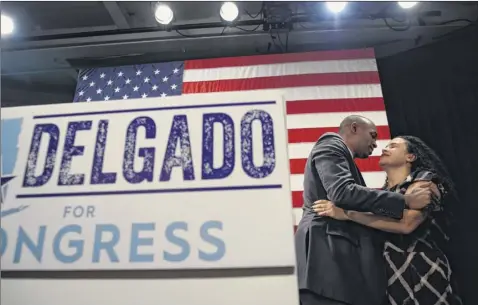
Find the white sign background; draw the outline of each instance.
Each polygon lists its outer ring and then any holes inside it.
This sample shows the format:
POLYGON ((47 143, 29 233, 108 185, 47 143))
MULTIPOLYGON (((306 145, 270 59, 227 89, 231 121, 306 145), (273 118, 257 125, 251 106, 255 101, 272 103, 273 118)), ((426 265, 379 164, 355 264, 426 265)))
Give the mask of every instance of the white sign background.
POLYGON ((298 296, 297 279, 295 275, 282 275, 280 276, 246 277, 240 278, 155 280, 2 280, 1 289, 1 305, 7 305, 143 305, 299 305, 298 296))
MULTIPOLYGON (((9 243, 1 261, 3 271, 28 270, 58 270, 199 269, 269 267, 295 267, 287 147, 287 131, 285 125, 285 105, 280 91, 254 94, 206 94, 124 102, 86 103, 10 108, 2 109, 2 119, 23 117, 23 122, 15 173, 17 177, 9 185, 5 206, 29 206, 23 212, 2 219, 2 227, 9 236, 9 243), (225 179, 201 181, 202 114, 222 111, 233 118, 235 131, 235 167, 233 173, 225 179), (262 179, 248 177, 241 166, 240 139, 240 120, 247 111, 265 110, 273 119, 276 166, 272 174, 262 179), (139 147, 156 147, 153 181, 149 183, 129 184, 121 176, 126 129, 131 120, 140 116, 150 116, 156 123, 157 131, 155 139, 144 139, 144 131, 137 132, 136 153, 139 147), (56 164, 52 178, 43 187, 21 188, 34 125, 39 123, 54 123, 59 127, 60 133, 56 164), (159 176, 173 115, 186 114, 188 119, 195 176, 195 181, 184 181, 180 167, 173 169, 170 182, 159 182, 159 176), (91 131, 78 131, 74 145, 85 145, 83 156, 73 157, 70 173, 85 173, 85 184, 77 186, 57 186, 60 164, 68 121, 93 120, 91 131), (98 122, 102 119, 110 120, 103 172, 117 172, 117 183, 107 185, 89 185, 98 122), (278 188, 198 192, 129 194, 101 196, 77 196, 16 199, 16 195, 102 192, 242 186, 282 185, 278 188), (112 263, 103 250, 97 263, 92 262, 93 243, 96 224, 113 224, 119 228, 121 238, 115 248, 119 261, 112 263), (55 258, 52 248, 54 236, 63 226, 77 223, 82 229, 81 234, 68 233, 59 247, 66 254, 73 254, 67 243, 71 240, 84 240, 83 255, 77 261, 66 264, 55 258), (47 226, 41 264, 24 246, 20 263, 13 263, 16 235, 19 225, 34 241, 42 224, 47 226), (163 261, 163 252, 178 253, 181 249, 165 240, 165 228, 174 221, 187 222, 188 231, 176 233, 190 244, 190 254, 182 262, 163 261), (132 223, 151 223, 155 223, 154 231, 141 231, 140 238, 153 238, 153 245, 139 246, 139 254, 154 254, 153 262, 130 263, 129 258, 132 223), (198 256, 198 251, 213 252, 215 248, 200 238, 200 225, 210 220, 222 222, 222 230, 210 230, 211 235, 224 241, 226 248, 224 256, 218 261, 203 261, 198 256), (66 206, 94 206, 94 218, 63 216, 66 206), (32 119, 33 117, 73 113, 79 115, 32 119), (185 108, 155 111, 151 108, 185 106, 185 108), (186 108, 191 105, 216 105, 216 107, 186 108), (269 104, 255 104, 255 102, 276 101, 269 104), (102 115, 90 113, 112 111, 102 115), (119 113, 113 111, 134 110, 119 113)), ((291 275, 221 279, 133 280, 2 280, 2 304, 10 305, 31 303, 40 304, 84 304, 92 303, 131 304, 141 300, 141 304, 184 304, 297 304, 297 286, 295 274, 291 275)), ((253 122, 254 156, 255 164, 262 164, 261 125, 253 122)), ((47 142, 43 141, 40 149, 39 164, 45 160, 47 142)), ((222 143, 214 146, 215 156, 222 155, 222 143)), ((136 156, 135 169, 141 168, 142 160, 136 156)), ((222 138, 222 132, 215 130, 216 141, 222 138)))

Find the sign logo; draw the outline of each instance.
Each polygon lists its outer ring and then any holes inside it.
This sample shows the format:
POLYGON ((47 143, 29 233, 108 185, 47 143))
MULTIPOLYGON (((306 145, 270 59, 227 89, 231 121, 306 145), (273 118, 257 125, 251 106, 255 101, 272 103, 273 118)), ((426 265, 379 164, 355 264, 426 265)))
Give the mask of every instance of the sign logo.
POLYGON ((2 218, 9 215, 17 213, 28 207, 29 206, 9 207, 6 202, 9 183, 15 178, 14 172, 19 148, 19 140, 23 119, 21 118, 17 118, 13 119, 2 119, 1 122, 1 192, 0 196, 1 204, 1 212, 0 217, 2 218))

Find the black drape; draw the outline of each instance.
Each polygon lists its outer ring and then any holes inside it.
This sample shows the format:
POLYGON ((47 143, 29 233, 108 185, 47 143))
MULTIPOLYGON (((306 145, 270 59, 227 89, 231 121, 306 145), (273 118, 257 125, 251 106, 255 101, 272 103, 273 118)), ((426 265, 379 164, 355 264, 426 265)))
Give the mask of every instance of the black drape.
POLYGON ((446 165, 456 185, 460 200, 453 203, 451 209, 455 216, 456 223, 451 230, 452 243, 450 258, 458 284, 460 294, 465 305, 478 304, 478 124, 478 28, 476 24, 431 44, 396 55, 377 60, 388 118, 392 136, 409 134, 420 137, 438 153, 446 165))

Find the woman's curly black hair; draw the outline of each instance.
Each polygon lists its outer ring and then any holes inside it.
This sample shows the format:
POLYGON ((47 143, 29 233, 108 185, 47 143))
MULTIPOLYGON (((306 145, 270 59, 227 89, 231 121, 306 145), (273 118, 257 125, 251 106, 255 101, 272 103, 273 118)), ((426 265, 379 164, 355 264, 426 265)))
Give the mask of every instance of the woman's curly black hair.
POLYGON ((451 195, 454 199, 458 199, 456 193, 454 184, 444 164, 438 155, 424 142, 419 138, 414 136, 405 135, 397 137, 406 141, 408 153, 415 155, 416 159, 412 164, 411 171, 413 173, 420 171, 429 171, 436 175, 439 183, 442 184, 447 195, 451 195))
MULTIPOLYGON (((435 216, 435 220, 439 223, 441 228, 448 232, 455 221, 454 216, 448 205, 452 200, 455 203, 459 203, 459 199, 453 182, 445 165, 435 151, 419 138, 414 136, 404 135, 402 136, 396 136, 406 141, 408 153, 416 155, 416 160, 412 162, 411 173, 417 173, 421 171, 428 171, 433 173, 437 177, 438 183, 442 185, 445 191, 442 200, 444 200, 444 208, 440 214, 435 216)), ((448 245, 449 237, 447 233, 444 238, 436 240, 439 245, 440 249, 449 255, 451 250, 449 243, 448 245)), ((456 283, 454 278, 452 276, 452 284, 456 290, 456 283)), ((456 304, 462 304, 461 299, 456 304)))

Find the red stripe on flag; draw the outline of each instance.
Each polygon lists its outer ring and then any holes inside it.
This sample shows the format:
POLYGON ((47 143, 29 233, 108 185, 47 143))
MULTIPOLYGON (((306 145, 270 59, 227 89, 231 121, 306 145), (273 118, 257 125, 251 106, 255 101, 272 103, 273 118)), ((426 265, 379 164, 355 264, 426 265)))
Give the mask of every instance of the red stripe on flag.
POLYGON ((237 91, 254 90, 296 87, 319 86, 346 85, 361 84, 379 84, 380 82, 378 71, 366 71, 364 72, 336 73, 324 73, 312 74, 292 75, 273 77, 262 77, 242 79, 232 79, 211 81, 191 82, 185 82, 183 85, 183 93, 187 94, 194 93, 224 92, 231 91, 237 91))
POLYGON ((303 191, 292 191, 292 204, 293 208, 301 208, 303 204, 303 191))
POLYGON ((283 54, 261 55, 252 56, 230 57, 209 59, 187 60, 184 65, 185 69, 205 69, 225 67, 251 66, 255 65, 278 64, 282 63, 316 61, 337 60, 366 59, 375 59, 374 49, 359 49, 357 50, 349 50, 327 51, 283 54))
POLYGON ((348 112, 371 111, 385 111, 384 101, 382 97, 378 97, 374 98, 358 98, 336 99, 311 100, 291 101, 287 101, 287 114, 321 113, 340 112, 348 112))
MULTIPOLYGON (((365 172, 373 172, 382 171, 378 163, 380 158, 379 156, 372 156, 366 159, 355 159, 355 162, 360 170, 360 171, 365 172)), ((302 159, 290 159, 290 170, 291 174, 303 174, 307 160, 306 158, 302 159)))
MULTIPOLYGON (((288 131, 288 143, 295 143, 316 142, 324 133, 331 132, 338 132, 339 127, 326 127, 322 128, 312 128, 290 129, 288 131)), ((385 140, 390 139, 390 130, 388 126, 377 126, 378 140, 385 140)))

